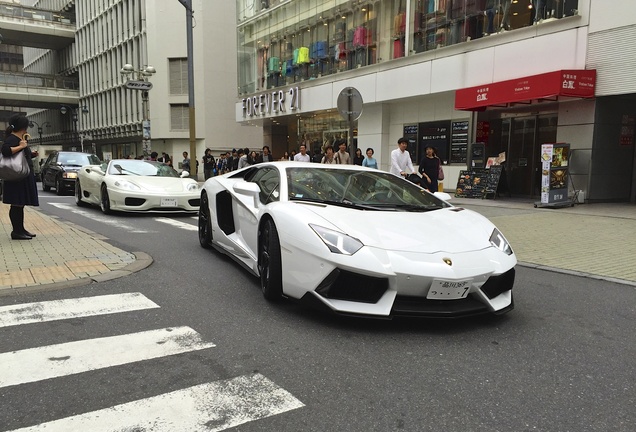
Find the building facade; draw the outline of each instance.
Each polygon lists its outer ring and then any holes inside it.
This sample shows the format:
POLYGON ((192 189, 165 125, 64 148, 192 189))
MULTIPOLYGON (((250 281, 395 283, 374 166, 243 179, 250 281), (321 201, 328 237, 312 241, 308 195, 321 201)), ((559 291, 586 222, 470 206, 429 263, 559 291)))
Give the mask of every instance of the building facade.
POLYGON ((636 201, 636 154, 634 150, 634 126, 636 115, 636 4, 628 0, 615 0, 610 8, 605 0, 278 0, 261 1, 237 0, 238 92, 234 115, 237 123, 262 127, 263 141, 270 144, 276 157, 304 143, 314 152, 341 136, 364 150, 373 148, 383 170, 388 170, 390 152, 400 137, 407 136, 411 143, 409 150, 416 165, 423 156, 426 145, 434 145, 444 163, 446 191, 454 190, 460 170, 483 164, 488 157, 505 155, 506 189, 512 196, 539 198, 541 191, 541 144, 570 143, 568 184, 587 201, 636 201), (364 100, 362 114, 353 127, 353 135, 338 109, 338 95, 349 86, 358 90, 364 100))
MULTIPOLYGON (((51 123, 54 128, 75 128, 84 149, 104 158, 136 157, 153 151, 166 152, 172 156, 175 168, 182 159, 182 151, 190 152, 186 10, 179 1, 123 0, 78 1, 68 0, 40 0, 33 2, 35 6, 44 9, 74 12, 77 27, 75 41, 71 46, 58 51, 24 48, 25 71, 78 77, 80 83, 79 100, 73 119, 60 116, 59 110, 29 110, 29 117, 41 124, 51 123), (128 80, 149 82, 138 89, 126 84, 128 80), (125 75, 120 72, 126 63, 133 66, 133 73, 125 75), (157 73, 144 75, 147 66, 152 66, 157 73)), ((196 157, 200 160, 206 147, 215 152, 239 146, 261 148, 261 134, 257 128, 244 127, 236 123, 232 109, 236 96, 236 73, 220 60, 226 51, 234 52, 236 47, 234 18, 236 14, 235 3, 193 0, 193 62, 195 95, 196 157), (209 44, 213 39, 220 44, 209 44)), ((51 140, 51 144, 79 149, 77 143, 51 140)))

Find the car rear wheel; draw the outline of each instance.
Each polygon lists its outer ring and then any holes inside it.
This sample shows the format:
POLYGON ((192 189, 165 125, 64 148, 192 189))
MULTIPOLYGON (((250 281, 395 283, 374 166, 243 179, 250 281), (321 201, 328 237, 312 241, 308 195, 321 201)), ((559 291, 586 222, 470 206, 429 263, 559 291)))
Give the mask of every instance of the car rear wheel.
POLYGON ((279 300, 282 296, 282 267, 280 243, 276 227, 272 220, 268 220, 263 223, 259 233, 259 269, 262 291, 265 298, 271 301, 279 300))
POLYGON ((202 194, 201 199, 198 215, 198 232, 200 245, 204 248, 210 248, 212 241, 212 230, 210 217, 209 204, 207 194, 202 194))
POLYGON ((101 190, 101 196, 100 205, 101 209, 104 214, 111 214, 112 212, 110 205, 110 201, 106 185, 102 185, 101 190))
POLYGON ((83 194, 79 180, 76 180, 75 187, 75 201, 78 207, 79 206, 86 206, 86 204, 82 199, 82 194, 83 194))
POLYGON ((62 195, 63 191, 62 182, 61 178, 58 177, 56 180, 55 184, 56 192, 57 196, 62 195))

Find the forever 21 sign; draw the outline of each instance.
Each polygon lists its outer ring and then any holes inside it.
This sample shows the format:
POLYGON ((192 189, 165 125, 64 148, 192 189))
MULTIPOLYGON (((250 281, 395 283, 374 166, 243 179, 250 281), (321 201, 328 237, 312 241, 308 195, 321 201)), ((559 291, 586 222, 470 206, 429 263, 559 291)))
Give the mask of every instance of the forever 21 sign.
POLYGON ((243 117, 249 117, 271 115, 293 111, 300 109, 300 91, 299 87, 291 87, 288 91, 280 90, 260 94, 242 99, 242 105, 243 117))

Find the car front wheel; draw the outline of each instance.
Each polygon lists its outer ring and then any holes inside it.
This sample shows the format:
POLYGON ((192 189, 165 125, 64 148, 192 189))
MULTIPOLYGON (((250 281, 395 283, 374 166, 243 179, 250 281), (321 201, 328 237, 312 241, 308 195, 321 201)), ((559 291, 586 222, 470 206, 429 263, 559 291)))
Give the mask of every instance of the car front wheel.
POLYGON ((272 220, 267 220, 262 224, 259 234, 259 268, 261 287, 264 296, 267 300, 274 301, 279 300, 282 296, 282 267, 280 243, 276 227, 272 220))
POLYGON ((56 180, 55 186, 56 190, 56 194, 59 196, 62 195, 63 191, 62 181, 61 178, 58 177, 56 180))
POLYGON ((202 194, 199 210, 198 217, 198 232, 200 245, 204 248, 210 248, 212 241, 212 230, 210 217, 209 204, 207 194, 202 194))
POLYGON ((79 206, 84 206, 87 204, 82 201, 82 194, 83 194, 79 180, 76 180, 75 187, 75 201, 78 207, 79 206))
POLYGON ((112 213, 110 205, 110 201, 107 188, 106 185, 102 185, 101 190, 101 196, 100 205, 101 209, 104 214, 110 214, 112 213))

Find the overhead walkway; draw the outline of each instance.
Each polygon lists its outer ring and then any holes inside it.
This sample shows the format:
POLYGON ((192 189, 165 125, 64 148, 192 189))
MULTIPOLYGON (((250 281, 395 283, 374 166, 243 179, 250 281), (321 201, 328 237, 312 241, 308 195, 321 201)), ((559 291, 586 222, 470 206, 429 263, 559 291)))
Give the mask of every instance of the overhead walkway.
POLYGON ((0 72, 0 106, 26 107, 35 108, 58 109, 61 104, 70 105, 77 105, 79 102, 79 80, 71 78, 51 75, 0 72))
POLYGON ((74 15, 65 13, 35 8, 12 3, 0 3, 0 32, 3 44, 58 50, 71 45, 75 39, 76 24, 74 15))

